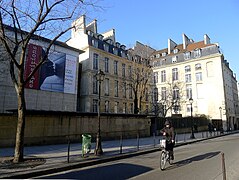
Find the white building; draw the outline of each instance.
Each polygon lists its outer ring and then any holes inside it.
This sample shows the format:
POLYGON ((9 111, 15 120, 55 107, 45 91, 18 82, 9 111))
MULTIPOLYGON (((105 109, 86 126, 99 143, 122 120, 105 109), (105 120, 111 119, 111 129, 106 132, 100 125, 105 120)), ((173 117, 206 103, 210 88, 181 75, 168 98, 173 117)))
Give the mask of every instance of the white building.
POLYGON ((163 105, 165 110, 168 110, 166 116, 170 116, 173 114, 180 114, 183 116, 191 116, 191 104, 189 100, 190 98, 193 100, 192 105, 192 115, 195 116, 205 115, 211 118, 214 123, 220 123, 221 118, 222 120, 224 130, 231 128, 233 129, 236 122, 238 128, 239 121, 238 106, 238 97, 237 80, 220 50, 219 45, 215 43, 211 43, 209 37, 205 34, 203 41, 195 42, 184 34, 183 35, 183 44, 177 44, 169 38, 168 43, 168 48, 157 51, 151 56, 151 61, 153 68, 154 76, 154 80, 156 84, 156 90, 159 95, 157 101, 163 105))
MULTIPOLYGON (((95 20, 88 24, 86 24, 85 16, 83 16, 73 23, 76 27, 72 31, 71 37, 67 42, 68 45, 85 51, 85 53, 79 55, 79 61, 82 65, 81 86, 80 111, 83 112, 97 112, 98 100, 98 83, 95 78, 95 74, 100 70, 104 71, 105 78, 101 84, 101 102, 100 111, 107 113, 126 113, 133 114, 136 107, 135 107, 133 87, 131 87, 132 83, 130 79, 134 76, 135 69, 140 69, 143 73, 147 72, 146 69, 150 70, 147 66, 147 58, 142 58, 147 54, 135 55, 139 53, 133 49, 128 50, 125 45, 123 45, 116 41, 115 34, 115 30, 113 29, 101 34, 98 33, 97 28, 97 21, 95 20)), ((147 50, 149 56, 154 50, 137 42, 136 47, 140 48, 145 47, 147 50)), ((148 108, 145 98, 142 102, 141 112, 145 112, 148 108)))

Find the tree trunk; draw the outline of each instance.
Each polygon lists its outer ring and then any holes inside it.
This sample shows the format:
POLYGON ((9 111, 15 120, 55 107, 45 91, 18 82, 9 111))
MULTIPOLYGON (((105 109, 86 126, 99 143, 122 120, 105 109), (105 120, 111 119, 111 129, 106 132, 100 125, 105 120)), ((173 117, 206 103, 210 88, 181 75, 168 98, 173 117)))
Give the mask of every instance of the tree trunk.
POLYGON ((25 122, 25 118, 26 106, 25 102, 24 87, 23 83, 22 83, 20 84, 19 84, 17 93, 18 101, 18 121, 17 126, 15 150, 14 158, 13 162, 18 163, 23 161, 24 149, 24 138, 25 122))
POLYGON ((138 102, 138 98, 135 92, 134 105, 134 114, 138 114, 139 113, 138 102))

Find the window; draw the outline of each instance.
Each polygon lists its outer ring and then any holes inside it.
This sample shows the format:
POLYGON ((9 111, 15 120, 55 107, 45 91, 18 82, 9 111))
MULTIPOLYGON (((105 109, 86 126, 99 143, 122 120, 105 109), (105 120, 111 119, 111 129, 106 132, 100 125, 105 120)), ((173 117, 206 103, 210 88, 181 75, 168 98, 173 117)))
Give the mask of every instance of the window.
POLYGON ((179 57, 176 56, 172 57, 172 63, 176 63, 178 58, 179 57))
POLYGON ((184 55, 184 59, 186 60, 190 59, 191 53, 189 52, 185 52, 184 55))
POLYGON ((115 84, 114 89, 115 97, 118 97, 118 82, 119 81, 115 80, 115 84))
POLYGON ((154 83, 158 83, 158 72, 154 72, 154 83))
POLYGON ((197 58, 201 57, 201 49, 195 49, 194 52, 194 57, 197 58))
POLYGON ((172 71, 172 79, 173 81, 178 80, 178 68, 173 68, 172 71))
POLYGON ((98 48, 98 40, 94 39, 92 39, 92 46, 95 46, 93 47, 98 48))
POLYGON ((195 66, 195 70, 201 70, 202 68, 200 63, 197 63, 195 66))
POLYGON ((156 54, 156 58, 160 58, 160 54, 158 54, 160 53, 156 54))
POLYGON ((191 72, 191 67, 192 66, 188 65, 186 66, 185 67, 185 73, 190 72, 191 72))
POLYGON ((105 101, 105 112, 109 112, 109 101, 105 101))
POLYGON ((105 95, 108 96, 109 96, 109 79, 107 78, 106 77, 104 81, 105 85, 105 95))
POLYGON ((129 98, 132 99, 133 98, 133 94, 132 85, 129 85, 129 98))
POLYGON ((158 88, 154 88, 154 102, 158 101, 158 88))
POLYGON ((123 82, 123 87, 122 91, 123 95, 123 98, 126 98, 126 82, 123 82))
POLYGON ((98 63, 99 55, 95 53, 93 55, 93 68, 94 70, 98 70, 98 63))
POLYGON ((123 113, 126 113, 127 111, 127 103, 125 102, 123 102, 123 113))
POLYGON ((117 48, 113 48, 113 53, 116 55, 118 55, 118 49, 117 48))
POLYGON ((168 54, 165 52, 163 52, 162 55, 164 57, 168 54))
POLYGON ((166 82, 166 72, 167 71, 163 70, 161 72, 161 82, 166 82))
POLYGON ((133 113, 134 111, 134 104, 132 103, 130 103, 130 113, 133 113))
POLYGON ((93 112, 98 112, 98 100, 97 99, 93 99, 93 112))
POLYGON ((121 51, 121 57, 126 58, 126 54, 125 51, 121 51))
POLYGON ((161 98, 162 100, 166 100, 166 87, 161 87, 161 98))
POLYGON ((185 82, 187 83, 191 82, 191 74, 186 74, 185 77, 185 82))
POLYGON ((145 93, 145 101, 148 101, 149 99, 148 88, 146 88, 145 93))
POLYGON ((104 44, 104 50, 108 52, 109 52, 109 45, 108 44, 104 44))
POLYGON ((117 75, 118 73, 118 61, 114 61, 114 74, 117 75))
POLYGON ((122 77, 125 77, 125 69, 126 65, 124 64, 122 64, 122 77))
POLYGON ((202 72, 198 72, 194 75, 196 75, 196 81, 202 81, 202 72))
POLYGON ((191 111, 191 104, 187 104, 187 112, 190 113, 191 111))
POLYGON ((178 49, 174 49, 173 52, 175 54, 179 52, 179 50, 178 49))
POLYGON ((176 85, 173 89, 173 99, 175 100, 180 98, 179 93, 179 89, 176 85))
POLYGON ((161 61, 161 65, 166 65, 166 59, 162 59, 161 61))
POLYGON ((129 77, 133 76, 132 75, 132 67, 130 65, 128 68, 129 75, 128 73, 129 77))
POLYGON ((105 57, 105 72, 107 72, 108 74, 109 70, 109 58, 105 57))
POLYGON ((97 77, 93 77, 93 94, 98 94, 98 82, 96 78, 97 77))
POLYGON ((120 102, 115 102, 114 111, 116 113, 118 113, 119 103, 120 102))
POLYGON ((192 98, 192 85, 186 85, 186 98, 188 99, 192 98))

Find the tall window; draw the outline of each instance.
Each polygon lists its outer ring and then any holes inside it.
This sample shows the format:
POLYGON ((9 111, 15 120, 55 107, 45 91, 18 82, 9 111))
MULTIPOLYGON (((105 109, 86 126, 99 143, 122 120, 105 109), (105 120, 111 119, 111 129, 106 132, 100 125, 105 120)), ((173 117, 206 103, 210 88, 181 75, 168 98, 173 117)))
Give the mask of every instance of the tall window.
POLYGON ((185 81, 186 83, 191 82, 191 74, 186 74, 185 77, 185 81))
POLYGON ((93 55, 93 68, 94 70, 98 70, 98 65, 99 55, 95 53, 93 55))
POLYGON ((154 72, 154 83, 158 83, 158 72, 154 72))
POLYGON ((105 112, 109 112, 109 101, 105 101, 105 112))
POLYGON ((93 112, 98 112, 98 100, 97 99, 93 99, 93 112))
POLYGON ((201 70, 202 68, 200 63, 197 63, 195 66, 195 70, 201 70))
POLYGON ((115 80, 114 93, 115 91, 115 97, 118 97, 118 82, 119 81, 115 80))
POLYGON ((186 98, 188 99, 192 98, 192 85, 186 85, 186 98))
POLYGON ((126 82, 123 82, 123 87, 122 91, 123 95, 123 98, 126 98, 126 82))
POLYGON ((172 71, 172 80, 174 81, 178 80, 178 68, 173 68, 172 71))
POLYGON ((109 70, 109 58, 105 57, 105 72, 107 72, 108 74, 109 70))
POLYGON ((132 85, 129 85, 129 98, 132 99, 133 98, 133 94, 132 85))
POLYGON ((202 81, 202 72, 198 72, 194 75, 196 75, 196 81, 202 81))
POLYGON ((115 102, 114 111, 116 113, 120 112, 119 111, 118 109, 119 107, 119 102, 115 102))
POLYGON ((118 73, 118 61, 114 61, 114 74, 117 75, 118 73))
POLYGON ((129 72, 128 76, 131 77, 132 75, 132 66, 129 66, 128 69, 128 74, 129 72))
POLYGON ((163 70, 161 72, 161 82, 166 82, 166 72, 167 71, 163 70))
POLYGON ((154 88, 154 101, 158 101, 158 88, 154 88))
POLYGON ((105 95, 109 96, 109 79, 107 78, 106 77, 104 81, 105 85, 105 95))
POLYGON ((98 80, 97 82, 96 77, 93 77, 93 94, 98 94, 98 80))
POLYGON ((161 98, 162 100, 166 100, 166 87, 161 87, 161 98))
POLYGON ((179 99, 180 98, 179 93, 179 89, 176 85, 173 89, 173 99, 176 100, 174 99, 179 99))
POLYGON ((108 44, 104 44, 104 50, 108 52, 109 52, 109 45, 108 44))
POLYGON ((94 39, 92 39, 92 46, 95 46, 93 47, 98 48, 98 40, 94 39))
POLYGON ((125 70, 126 65, 124 64, 122 64, 122 77, 125 77, 126 68, 125 70))
POLYGON ((123 104, 123 113, 127 113, 127 103, 125 101, 123 104))

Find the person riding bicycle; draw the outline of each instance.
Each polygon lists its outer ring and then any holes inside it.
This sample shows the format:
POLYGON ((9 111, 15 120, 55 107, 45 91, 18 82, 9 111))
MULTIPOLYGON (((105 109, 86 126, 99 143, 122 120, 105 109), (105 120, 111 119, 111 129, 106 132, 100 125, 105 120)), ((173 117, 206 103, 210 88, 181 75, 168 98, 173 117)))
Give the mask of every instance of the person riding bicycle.
POLYGON ((175 134, 174 129, 170 121, 168 120, 166 120, 164 125, 166 126, 161 130, 159 131, 165 136, 166 140, 166 151, 170 151, 169 152, 171 159, 172 160, 174 160, 173 147, 174 149, 175 141, 175 134))

